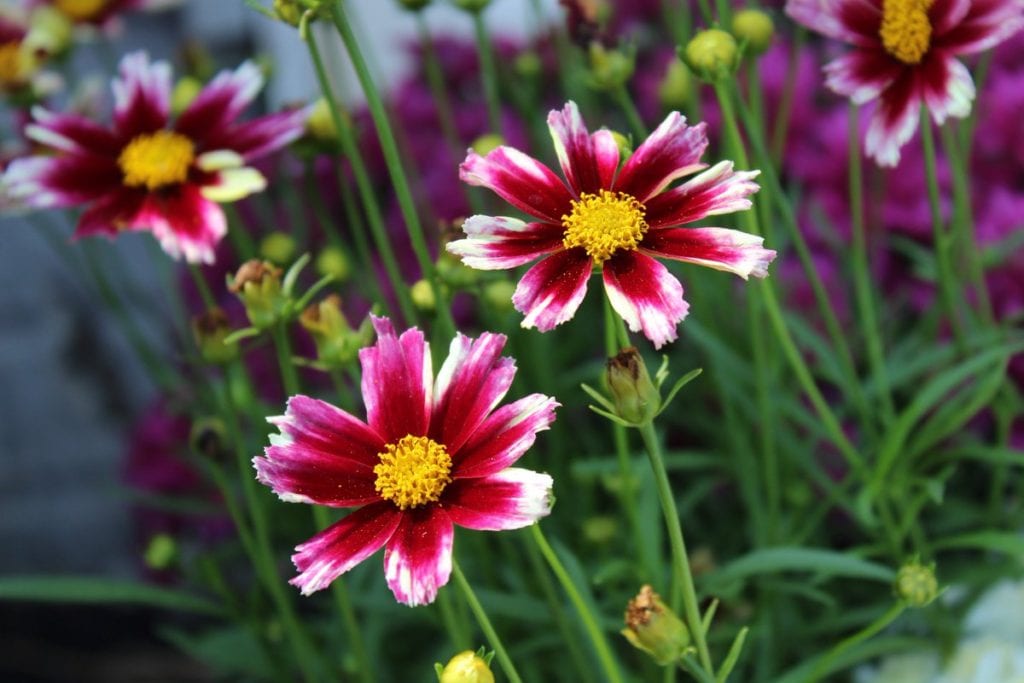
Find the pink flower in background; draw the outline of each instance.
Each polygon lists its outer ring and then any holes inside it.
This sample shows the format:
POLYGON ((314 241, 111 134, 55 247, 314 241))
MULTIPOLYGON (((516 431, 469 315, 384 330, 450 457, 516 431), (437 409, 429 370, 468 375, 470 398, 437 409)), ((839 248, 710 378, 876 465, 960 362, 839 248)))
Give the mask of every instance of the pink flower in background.
POLYGON ((614 309, 634 332, 642 331, 658 348, 677 337, 676 327, 688 310, 680 283, 654 256, 690 262, 747 277, 764 277, 776 252, 762 248, 763 238, 736 230, 714 227, 686 228, 678 227, 711 216, 750 208, 748 196, 759 188, 752 180, 758 172, 734 172, 732 162, 724 161, 710 168, 699 161, 708 143, 703 123, 689 128, 681 115, 674 111, 620 167, 620 151, 610 131, 602 129, 590 135, 573 101, 560 110, 552 111, 547 119, 565 182, 540 162, 511 147, 500 146, 483 158, 471 150, 459 171, 466 183, 490 188, 516 208, 538 219, 528 223, 513 217, 472 216, 463 223, 467 238, 448 243, 447 250, 460 256, 466 265, 480 269, 508 269, 544 257, 522 277, 512 299, 516 309, 526 315, 522 325, 547 331, 573 317, 584 297, 593 267, 601 268, 606 293, 614 309), (703 171, 676 188, 666 189, 674 180, 703 171))
POLYGON ((878 98, 879 104, 872 116, 865 143, 866 154, 883 166, 894 166, 899 162, 901 148, 912 136, 917 127, 920 107, 926 105, 935 123, 940 125, 949 117, 961 118, 968 115, 975 95, 975 87, 969 71, 955 56, 974 54, 991 48, 1015 33, 1024 25, 1024 4, 1019 0, 787 0, 786 11, 796 21, 829 37, 849 43, 854 50, 825 66, 827 86, 859 105, 878 98))
POLYGON ((138 51, 122 59, 119 78, 113 80, 114 126, 109 130, 78 114, 58 114, 37 106, 33 111, 34 123, 25 128, 28 137, 54 151, 51 155, 30 157, 13 162, 3 178, 9 198, 35 208, 84 206, 74 237, 97 235, 115 236, 122 230, 150 230, 170 256, 193 262, 213 263, 215 247, 228 230, 224 214, 216 202, 234 201, 265 188, 263 175, 246 165, 288 144, 302 133, 306 110, 297 109, 241 122, 237 120, 262 87, 264 77, 251 61, 215 77, 173 123, 168 120, 172 70, 167 62, 150 62, 146 54, 138 51))
POLYGON ((291 396, 285 416, 270 419, 280 430, 262 456, 254 459, 258 480, 271 487, 283 501, 359 508, 299 546, 293 560, 300 574, 290 581, 306 594, 318 591, 383 547, 386 581, 399 602, 412 606, 430 603, 451 575, 454 525, 480 530, 516 529, 531 524, 550 512, 552 479, 547 474, 511 467, 533 443, 537 432, 546 429, 554 419, 555 399, 536 393, 496 409, 512 383, 516 370, 513 359, 500 356, 506 337, 488 332, 474 340, 460 334, 452 341, 449 355, 434 380, 429 345, 416 327, 397 336, 388 318, 373 318, 379 341, 360 352, 367 422, 329 404, 303 395, 291 396))

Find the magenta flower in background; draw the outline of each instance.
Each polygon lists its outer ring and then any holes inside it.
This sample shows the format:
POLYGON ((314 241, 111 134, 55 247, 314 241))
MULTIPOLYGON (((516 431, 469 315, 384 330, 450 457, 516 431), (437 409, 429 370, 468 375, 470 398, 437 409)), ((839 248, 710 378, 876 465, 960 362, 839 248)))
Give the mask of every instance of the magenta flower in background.
POLYGON ((470 267, 481 269, 508 269, 544 257, 521 278, 512 300, 516 309, 525 315, 522 326, 547 331, 572 318, 584 297, 593 267, 601 268, 606 293, 613 307, 635 333, 641 330, 658 348, 677 337, 676 326, 688 312, 681 284, 654 256, 694 263, 740 275, 764 277, 776 252, 762 248, 763 238, 736 230, 714 227, 688 228, 678 227, 707 217, 750 208, 748 196, 759 188, 752 180, 758 172, 736 172, 728 160, 709 168, 699 160, 708 143, 703 123, 689 128, 680 114, 674 111, 620 167, 620 151, 610 131, 602 129, 590 135, 575 103, 569 101, 562 110, 549 113, 548 122, 565 182, 540 162, 511 147, 500 146, 483 158, 471 150, 459 170, 466 183, 490 188, 509 203, 539 220, 528 223, 513 217, 472 216, 463 223, 467 238, 449 243, 446 248, 470 267), (699 171, 704 171, 671 190, 666 189, 672 181, 699 171))
POLYGON ((367 422, 325 402, 301 395, 290 397, 286 415, 269 420, 280 428, 262 457, 254 458, 258 479, 273 489, 283 501, 359 508, 297 548, 292 558, 300 574, 290 581, 306 594, 318 591, 384 546, 385 579, 398 601, 411 606, 431 603, 451 573, 454 525, 490 531, 524 527, 550 513, 552 480, 549 475, 512 466, 554 419, 555 399, 536 393, 495 409, 510 387, 516 371, 513 359, 500 356, 506 337, 486 332, 476 340, 458 334, 435 380, 433 376, 429 345, 416 327, 397 336, 388 318, 374 318, 378 342, 360 351, 363 396, 367 412, 367 422))
POLYGON ((826 83, 833 90, 860 105, 878 98, 879 105, 872 116, 865 143, 866 154, 883 166, 894 166, 899 161, 900 149, 916 131, 920 106, 926 105, 934 121, 940 125, 949 117, 968 116, 975 93, 975 87, 969 71, 955 56, 974 54, 991 48, 1024 27, 1024 4, 1019 0, 788 0, 785 11, 796 21, 829 37, 849 43, 855 49, 825 66, 826 83))
POLYGON ((109 130, 77 114, 58 114, 39 107, 33 110, 34 123, 26 128, 27 137, 53 150, 53 155, 31 157, 13 162, 3 178, 9 198, 35 208, 85 206, 74 237, 97 235, 115 236, 122 230, 150 230, 168 254, 192 262, 213 263, 215 247, 228 230, 224 213, 216 203, 234 201, 265 188, 266 182, 260 172, 245 165, 282 147, 301 135, 307 111, 300 109, 264 116, 242 123, 237 120, 262 87, 264 77, 251 61, 215 77, 172 125, 169 119, 172 68, 165 62, 151 63, 144 52, 129 54, 120 63, 120 78, 113 80, 114 126, 109 130))

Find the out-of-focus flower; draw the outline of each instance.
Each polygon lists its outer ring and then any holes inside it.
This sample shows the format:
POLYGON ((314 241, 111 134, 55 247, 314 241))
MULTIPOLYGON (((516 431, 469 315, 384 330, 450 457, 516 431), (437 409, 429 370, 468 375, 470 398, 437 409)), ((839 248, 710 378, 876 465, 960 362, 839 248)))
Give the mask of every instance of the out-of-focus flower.
POLYGON ((698 264, 740 275, 764 277, 776 252, 762 248, 763 238, 735 230, 714 227, 686 228, 678 227, 707 217, 750 208, 748 196, 759 188, 753 181, 758 172, 736 172, 728 160, 709 168, 699 160, 708 143, 703 123, 689 128, 680 114, 674 111, 636 150, 620 168, 620 151, 610 130, 589 133, 574 102, 568 102, 562 110, 551 111, 548 120, 565 182, 540 162, 511 147, 500 147, 483 157, 471 151, 460 167, 460 176, 466 183, 490 188, 515 207, 538 219, 529 223, 511 217, 473 216, 462 224, 467 238, 448 243, 447 248, 474 269, 508 269, 544 257, 523 276, 512 299, 516 309, 526 315, 521 325, 547 331, 571 318, 584 298, 588 279, 595 267, 600 268, 609 301, 633 331, 641 331, 658 347, 677 338, 676 326, 688 312, 681 285, 654 256, 698 264), (672 180, 703 171, 678 187, 667 189, 672 180))
POLYGON ((192 319, 192 332, 196 344, 204 361, 213 364, 222 364, 233 360, 238 354, 238 346, 225 344, 224 339, 232 332, 227 315, 221 308, 214 308, 208 310, 192 319))
POLYGON ((607 49, 599 41, 595 41, 590 44, 588 53, 589 63, 588 82, 591 87, 597 90, 612 92, 620 89, 626 85, 633 74, 635 66, 635 59, 634 50, 621 48, 607 49))
POLYGON ((28 0, 39 6, 50 6, 63 14, 71 21, 76 24, 100 26, 108 25, 119 15, 127 11, 140 10, 158 10, 180 5, 183 0, 28 0))
POLYGON ((762 10, 754 8, 748 8, 738 11, 733 15, 731 29, 736 38, 745 43, 747 51, 755 55, 759 55, 763 53, 770 47, 774 33, 774 25, 770 16, 762 10))
POLYGON ((643 585, 636 597, 629 601, 625 614, 626 628, 620 632, 633 646, 647 653, 660 665, 665 666, 677 662, 682 656, 689 645, 690 635, 684 623, 662 601, 659 595, 655 593, 650 585, 643 585))
POLYGON ((714 81, 732 74, 738 61, 739 51, 734 37, 729 33, 720 29, 711 28, 701 31, 694 36, 681 52, 681 56, 692 71, 708 81, 714 81))
POLYGON ((515 373, 514 360, 499 356, 506 340, 503 335, 485 333, 475 340, 459 334, 452 342, 448 356, 434 380, 429 345, 416 327, 398 336, 387 318, 372 318, 379 340, 361 351, 362 392, 367 412, 367 423, 327 403, 301 395, 290 397, 286 415, 270 419, 280 429, 263 456, 253 459, 259 480, 274 490, 282 500, 338 507, 360 507, 300 546, 292 559, 301 573, 290 581, 306 595, 319 590, 384 546, 384 576, 397 601, 412 606, 430 603, 450 577, 454 526, 493 531, 528 526, 550 512, 552 479, 549 475, 511 466, 533 444, 537 432, 546 429, 554 419, 555 399, 536 393, 494 410, 509 389, 515 373))
POLYGON ((262 87, 263 75, 251 61, 215 77, 174 122, 170 123, 171 69, 166 62, 151 63, 144 52, 127 55, 120 64, 120 77, 114 80, 114 126, 109 130, 79 115, 55 113, 37 106, 33 111, 34 123, 26 128, 27 137, 51 149, 54 154, 18 160, 5 173, 5 183, 12 198, 34 208, 85 206, 74 236, 105 235, 112 238, 124 230, 150 230, 168 254, 194 262, 213 262, 215 247, 228 230, 224 213, 216 203, 235 201, 266 187, 262 174, 246 165, 284 146, 301 134, 306 111, 298 110, 269 115, 242 123, 237 120, 262 87))
POLYGON ((787 0, 786 11, 795 20, 827 36, 850 44, 856 49, 825 66, 826 85, 860 105, 878 98, 879 106, 874 110, 865 142, 866 153, 883 166, 893 166, 899 161, 901 148, 916 131, 921 105, 927 106, 933 120, 940 125, 949 117, 963 118, 969 114, 976 90, 969 71, 956 57, 988 50, 1017 32, 1024 24, 1024 8, 1018 0, 933 0, 787 0))
POLYGON ((24 5, 8 1, 0 3, 0 93, 9 95, 29 92, 33 76, 37 73, 41 65, 40 55, 26 39, 30 32, 29 14, 24 5))
POLYGON ((438 677, 439 683, 494 683, 495 679, 489 665, 494 653, 488 655, 482 649, 476 652, 469 650, 456 654, 442 669, 438 664, 438 677))

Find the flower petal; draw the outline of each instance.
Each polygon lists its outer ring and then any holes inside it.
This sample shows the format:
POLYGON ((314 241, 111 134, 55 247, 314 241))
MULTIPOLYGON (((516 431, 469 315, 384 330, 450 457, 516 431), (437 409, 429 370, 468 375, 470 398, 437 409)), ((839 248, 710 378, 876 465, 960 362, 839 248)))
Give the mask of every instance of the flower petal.
POLYGON ((486 333, 474 340, 459 333, 451 342, 449 354, 438 373, 436 380, 435 399, 429 434, 434 440, 444 444, 450 454, 457 452, 508 391, 516 372, 515 362, 512 358, 500 356, 506 341, 505 335, 486 333))
POLYGON ((615 189, 632 195, 643 204, 674 180, 704 168, 699 161, 707 146, 706 124, 702 122, 694 126, 687 126, 685 117, 673 111, 662 123, 634 152, 625 163, 616 182, 615 189))
POLYGON ((450 516, 438 504, 404 511, 402 522, 387 545, 384 558, 385 576, 388 585, 398 602, 411 606, 417 606, 433 602, 439 589, 448 582, 452 567, 452 551, 454 527, 450 516))
MULTIPOLYGON (((251 103, 262 88, 264 83, 262 72, 252 61, 246 61, 233 71, 225 70, 217 74, 201 91, 181 114, 174 127, 177 131, 202 144, 212 137, 223 136, 227 129, 251 103)), ((221 148, 225 146, 203 144, 208 148, 221 148)))
POLYGON ((70 113, 56 113, 36 105, 32 110, 33 123, 26 126, 25 133, 26 137, 49 147, 65 152, 86 152, 101 156, 116 157, 122 144, 116 135, 83 116, 70 113))
POLYGON ((164 128, 168 120, 171 89, 171 67, 167 62, 161 61, 150 63, 147 53, 140 51, 125 56, 119 64, 120 78, 115 78, 112 84, 114 99, 114 117, 116 129, 127 139, 164 128))
POLYGON ((913 71, 907 70, 881 94, 878 106, 872 114, 865 140, 865 151, 868 156, 874 158, 880 166, 895 166, 899 161, 901 148, 912 136, 917 126, 921 99, 916 87, 916 79, 913 71))
POLYGON ((933 49, 937 48, 955 54, 973 54, 987 50, 997 45, 1024 28, 1024 5, 1018 0, 972 0, 966 16, 941 35, 937 35, 933 42, 933 49))
POLYGON ((359 508, 297 547, 291 561, 301 573, 288 582, 301 589, 302 594, 307 595, 327 587, 332 581, 366 559, 386 544, 393 537, 404 515, 398 508, 391 504, 382 502, 359 508))
POLYGON ((763 278, 767 276, 767 268, 777 254, 774 250, 763 249, 763 238, 749 233, 725 228, 708 227, 704 228, 679 228, 650 231, 640 245, 641 250, 653 256, 660 256, 704 266, 736 274, 745 279, 752 275, 763 278))
POLYGON ((227 127, 223 133, 214 133, 207 136, 206 142, 210 149, 223 148, 236 150, 248 163, 284 147, 301 136, 304 132, 305 122, 309 115, 310 107, 305 107, 272 114, 227 127))
POLYGON ((520 468, 509 468, 495 474, 481 478, 456 480, 444 492, 444 506, 450 517, 456 525, 477 530, 494 531, 522 528, 549 514, 551 510, 553 480, 548 474, 520 468))
POLYGON ((797 22, 817 32, 832 38, 862 47, 877 47, 880 43, 878 31, 881 24, 881 8, 868 0, 786 0, 785 12, 797 22))
POLYGON ((619 151, 609 131, 600 131, 591 136, 574 102, 570 101, 565 104, 562 110, 552 110, 547 119, 549 129, 562 170, 570 186, 577 195, 584 193, 596 194, 600 189, 610 187, 619 159, 619 151))
POLYGON ((572 198, 562 181, 544 164, 511 147, 501 146, 482 157, 470 149, 464 162, 460 166, 460 178, 470 185, 487 187, 514 206, 530 215, 539 217, 551 223, 560 224, 562 215, 570 211, 572 198))
POLYGON ((676 325, 684 319, 688 311, 688 305, 683 298, 683 290, 681 284, 662 264, 650 257, 635 251, 619 252, 605 263, 603 276, 606 293, 613 308, 625 321, 633 332, 641 331, 658 348, 677 338, 676 325))
POLYGON ((930 115, 937 125, 942 125, 947 117, 964 118, 970 114, 971 104, 975 96, 975 88, 971 75, 965 66, 953 57, 932 52, 918 69, 918 81, 922 97, 927 105, 930 115))
POLYGON ((863 104, 876 97, 897 78, 904 67, 882 51, 864 50, 854 50, 826 65, 824 71, 826 75, 826 85, 836 93, 848 97, 856 104, 863 104))
POLYGON ((388 443, 392 443, 408 435, 425 435, 429 426, 432 400, 432 369, 429 345, 425 341, 422 331, 414 327, 397 336, 390 320, 372 316, 372 322, 378 336, 376 344, 361 350, 359 354, 362 367, 362 391, 370 427, 388 443))
POLYGON ((92 204, 80 217, 73 236, 74 239, 95 235, 115 236, 121 231, 127 229, 135 229, 135 220, 145 200, 145 193, 135 189, 121 188, 111 192, 92 204))
POLYGON ((652 233, 663 228, 690 223, 711 215, 720 215, 748 209, 753 205, 747 197, 760 189, 753 179, 759 175, 759 171, 734 171, 732 161, 722 161, 676 188, 658 195, 647 202, 646 220, 652 233))
POLYGON ((121 173, 112 159, 89 153, 85 154, 62 154, 58 156, 37 156, 14 160, 3 175, 5 194, 18 204, 36 208, 67 207, 80 205, 96 200, 121 188, 121 173))
POLYGON ((559 252, 545 258, 528 270, 519 283, 512 297, 513 306, 525 316, 520 326, 526 328, 536 327, 540 331, 547 331, 572 318, 584 298, 588 279, 592 270, 592 261, 581 248, 577 248, 559 252))
POLYGON ((185 184, 177 187, 148 195, 134 220, 133 229, 150 229, 165 251, 174 259, 182 258, 191 263, 213 263, 215 248, 227 232, 226 218, 219 206, 201 195, 201 188, 192 184, 185 184))
POLYGON ((448 251, 461 257, 463 263, 468 267, 485 270, 509 269, 529 262, 539 257, 562 249, 563 228, 547 223, 529 223, 510 217, 475 215, 464 221, 463 228, 468 238, 452 241, 445 246, 448 251))
POLYGON ((560 405, 553 398, 540 394, 532 394, 512 403, 500 407, 483 422, 462 449, 453 455, 452 473, 453 479, 485 477, 502 471, 517 461, 532 446, 538 432, 546 430, 555 419, 555 409, 560 405))

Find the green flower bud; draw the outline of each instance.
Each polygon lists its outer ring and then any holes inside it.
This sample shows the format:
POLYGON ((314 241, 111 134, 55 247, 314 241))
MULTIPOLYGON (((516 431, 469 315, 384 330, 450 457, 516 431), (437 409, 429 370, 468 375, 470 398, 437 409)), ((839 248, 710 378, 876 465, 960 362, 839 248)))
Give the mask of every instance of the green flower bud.
POLYGON ((346 280, 350 277, 352 270, 352 266, 348 256, 344 250, 335 246, 328 246, 320 252, 315 261, 315 268, 318 274, 322 276, 331 275, 336 282, 342 282, 346 280))
POLYGON ((494 683, 495 678, 489 667, 490 657, 483 654, 482 650, 475 652, 468 650, 455 655, 438 673, 439 683, 494 683))
POLYGON ((503 279, 490 282, 485 285, 483 291, 483 299, 485 303, 490 309, 501 313, 510 312, 513 308, 511 299, 516 289, 516 285, 509 281, 503 279))
POLYGON ((283 232, 276 231, 268 234, 260 241, 259 250, 261 256, 268 261, 278 264, 284 264, 290 262, 295 256, 297 245, 295 238, 291 235, 283 232))
POLYGON ((894 588, 896 595, 911 607, 924 607, 931 603, 938 595, 938 584, 933 565, 922 565, 916 558, 901 567, 897 573, 894 588))
POLYGON ((754 55, 763 54, 769 47, 773 38, 774 30, 774 25, 770 16, 763 11, 751 7, 738 12, 733 15, 731 30, 734 36, 741 42, 745 42, 747 51, 754 55))
POLYGON ((692 71, 708 81, 718 80, 733 73, 737 64, 738 47, 735 40, 731 34, 719 29, 707 29, 698 33, 685 47, 680 56, 692 71))
POLYGON ((410 295, 414 306, 421 311, 426 312, 431 312, 435 310, 437 303, 433 287, 430 282, 424 279, 420 279, 410 287, 410 295))
POLYGON ((690 636, 685 624, 662 602, 659 595, 654 592, 650 585, 643 585, 636 597, 629 602, 625 614, 626 628, 620 632, 633 646, 647 653, 661 666, 671 665, 681 658, 689 646, 690 636))
POLYGON ((589 53, 589 85, 596 90, 607 91, 614 91, 623 87, 633 75, 634 69, 634 56, 632 52, 625 52, 619 49, 607 50, 599 42, 595 41, 590 44, 589 53))
POLYGON ((487 133, 477 138, 472 142, 471 146, 474 151, 481 156, 485 156, 490 152, 505 144, 505 140, 502 135, 494 133, 487 133))
POLYGON ((670 109, 680 109, 686 107, 693 89, 692 80, 692 74, 688 67, 680 61, 672 60, 669 64, 665 74, 659 86, 658 91, 659 100, 664 107, 670 109))
POLYGON ((609 515, 601 515, 588 518, 583 522, 582 529, 583 538, 589 542, 598 545, 603 545, 613 540, 618 532, 619 527, 619 523, 616 517, 609 515))
POLYGON ((305 125, 306 132, 312 137, 318 140, 326 142, 335 142, 338 138, 338 133, 329 104, 325 98, 320 98, 316 102, 311 110, 309 115, 306 120, 305 125))
POLYGON ((229 290, 241 299, 246 309, 247 315, 252 325, 259 329, 266 329, 278 321, 287 304, 287 297, 282 293, 281 286, 282 271, 270 262, 254 259, 243 263, 233 278, 229 278, 229 290))
POLYGON ((628 137, 617 131, 610 131, 615 142, 619 150, 620 156, 620 163, 624 163, 633 153, 633 149, 630 141, 628 137))
POLYGON ((325 369, 339 369, 349 366, 357 360, 359 350, 371 342, 372 329, 368 318, 357 330, 352 328, 345 317, 341 307, 342 303, 341 297, 336 294, 331 294, 321 301, 310 305, 299 315, 299 322, 312 336, 317 349, 317 359, 325 369))
POLYGON ((172 92, 170 104, 172 112, 177 115, 186 110, 203 88, 202 82, 197 78, 190 76, 183 76, 175 85, 172 92))
MULTIPOLYGON (((465 289, 474 286, 480 279, 480 271, 465 266, 458 257, 446 251, 441 251, 436 266, 438 274, 442 282, 453 289, 465 289)), ((461 221, 458 221, 459 230, 461 233, 461 221)))
POLYGON ((606 377, 608 386, 611 391, 616 414, 625 421, 635 425, 648 423, 654 418, 661 406, 660 392, 652 381, 641 355, 635 347, 627 347, 616 356, 607 360, 606 377))
POLYGON ((513 63, 513 69, 517 74, 526 78, 532 78, 537 76, 541 71, 543 67, 542 61, 538 55, 532 52, 523 52, 516 57, 513 63))
POLYGON ((471 13, 479 13, 486 9, 489 5, 491 0, 453 0, 454 4, 459 8, 471 13))
POLYGON ((189 436, 189 446, 192 451, 199 454, 212 461, 219 462, 228 461, 229 451, 226 446, 227 442, 226 429, 223 423, 219 418, 198 418, 192 425, 189 436))
POLYGON ((213 365, 219 365, 228 363, 236 357, 238 353, 237 345, 225 344, 224 339, 232 332, 227 316, 221 308, 212 308, 192 319, 191 326, 194 340, 202 358, 206 362, 213 365))
POLYGON ((166 534, 156 534, 150 540, 144 552, 144 562, 150 568, 156 570, 163 570, 169 568, 176 559, 178 551, 177 545, 173 537, 166 534))
POLYGON ((294 26, 298 26, 304 10, 296 0, 274 0, 273 5, 274 14, 283 22, 294 26))

